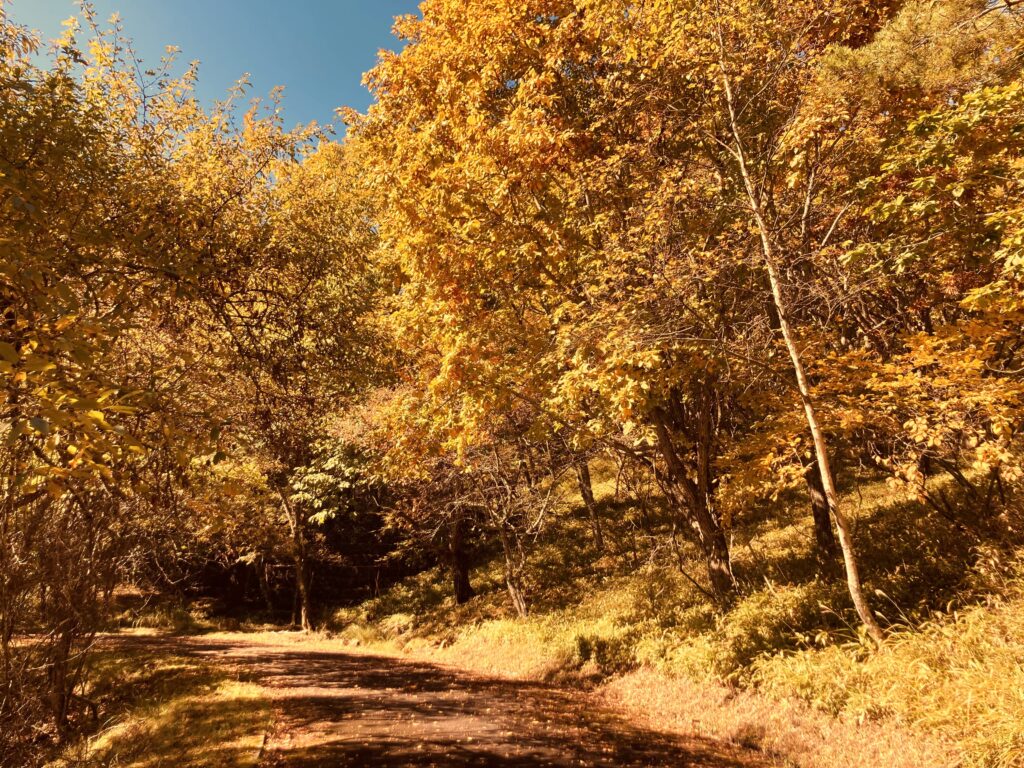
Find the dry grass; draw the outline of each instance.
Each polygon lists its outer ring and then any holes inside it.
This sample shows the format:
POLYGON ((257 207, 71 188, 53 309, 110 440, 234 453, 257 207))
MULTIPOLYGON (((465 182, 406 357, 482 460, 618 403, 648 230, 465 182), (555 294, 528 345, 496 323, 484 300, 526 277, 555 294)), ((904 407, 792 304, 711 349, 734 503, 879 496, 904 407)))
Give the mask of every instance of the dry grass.
POLYGON ((249 618, 244 621, 237 618, 218 615, 210 600, 197 600, 187 604, 175 599, 161 599, 157 596, 145 596, 141 599, 122 598, 118 600, 120 610, 108 625, 109 629, 159 630, 186 635, 203 634, 218 631, 226 632, 237 631, 257 631, 273 629, 274 625, 266 622, 254 621, 249 618))
POLYGON ((199 768, 256 766, 265 734, 273 721, 272 704, 263 688, 226 675, 224 669, 190 655, 175 655, 162 646, 157 651, 143 652, 113 648, 100 651, 93 664, 90 694, 102 703, 107 720, 96 734, 66 750, 62 757, 50 764, 49 768, 154 768, 158 766, 193 766, 199 768))
POLYGON ((602 687, 601 692, 609 704, 654 729, 726 740, 743 746, 755 748, 779 758, 781 763, 804 768, 831 768, 835 766, 858 768, 943 768, 957 764, 953 745, 922 733, 915 733, 889 722, 859 722, 833 717, 796 701, 775 701, 752 692, 739 691, 705 682, 699 683, 648 670, 641 670, 616 679, 602 687))
POLYGON ((270 717, 269 706, 260 687, 228 680, 196 695, 179 695, 132 712, 122 721, 106 729, 89 742, 88 751, 92 764, 147 768, 151 766, 255 766, 270 717))
POLYGON ((933 621, 919 630, 895 635, 883 650, 860 661, 850 653, 835 647, 760 660, 756 674, 761 688, 776 697, 800 698, 824 710, 865 721, 896 723, 924 733, 938 734, 960 746, 962 765, 983 768, 1007 768, 1024 765, 1024 597, 1017 596, 990 606, 979 606, 933 621))

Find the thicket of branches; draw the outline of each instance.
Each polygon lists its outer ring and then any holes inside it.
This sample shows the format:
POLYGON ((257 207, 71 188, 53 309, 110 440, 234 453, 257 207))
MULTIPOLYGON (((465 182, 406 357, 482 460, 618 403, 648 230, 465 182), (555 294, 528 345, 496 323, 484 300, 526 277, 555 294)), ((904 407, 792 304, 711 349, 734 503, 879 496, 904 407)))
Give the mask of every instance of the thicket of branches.
POLYGON ((488 548, 503 558, 511 608, 528 613, 527 551, 567 493, 580 496, 597 550, 607 546, 589 475, 595 459, 612 463, 639 499, 656 487, 672 525, 701 555, 700 588, 724 611, 738 592, 727 535, 750 508, 796 487, 808 490, 822 578, 842 573, 865 634, 882 643, 885 634, 859 575, 857 549, 835 478, 856 465, 886 476, 965 531, 999 522, 1021 483, 1020 431, 1024 417, 1024 28, 1018 3, 977 1, 531 0, 521 3, 424 0, 421 16, 398 20, 404 52, 385 56, 367 78, 377 102, 365 115, 350 114, 343 143, 316 126, 284 131, 272 99, 244 107, 245 83, 208 111, 193 97, 194 69, 174 77, 173 55, 147 70, 119 29, 101 30, 88 11, 54 48, 48 67, 33 64, 39 43, 0 12, 0 440, 0 750, 29 755, 44 738, 70 736, 96 714, 79 688, 87 652, 121 584, 181 595, 245 575, 270 611, 294 608, 293 622, 310 629, 333 563, 378 586, 383 556, 408 568, 445 564, 458 603, 472 599, 472 553, 488 548), (950 486, 970 500, 970 520, 944 494, 950 486))

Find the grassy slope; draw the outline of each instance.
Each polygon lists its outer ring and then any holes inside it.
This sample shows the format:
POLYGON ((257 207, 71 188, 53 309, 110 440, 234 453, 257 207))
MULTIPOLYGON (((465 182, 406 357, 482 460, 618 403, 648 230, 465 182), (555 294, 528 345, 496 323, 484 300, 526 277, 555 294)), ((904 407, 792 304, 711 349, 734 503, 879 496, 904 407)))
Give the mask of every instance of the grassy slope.
MULTIPOLYGON (((842 583, 818 578, 811 551, 810 516, 799 496, 747 514, 732 532, 735 567, 743 586, 741 599, 726 615, 717 615, 683 574, 652 511, 650 533, 643 527, 639 510, 614 508, 610 479, 595 488, 605 507, 614 553, 598 557, 578 510, 562 513, 532 552, 532 615, 524 621, 511 618, 497 560, 481 564, 473 573, 479 596, 463 608, 452 605, 443 573, 432 571, 410 579, 374 601, 335 613, 328 625, 350 642, 388 645, 475 670, 527 678, 569 677, 603 682, 608 698, 659 726, 707 733, 761 746, 800 766, 923 766, 927 765, 1008 766, 1024 763, 1024 574, 1003 529, 1001 548, 972 537, 916 504, 898 498, 882 483, 863 482, 846 495, 857 512, 857 532, 869 590, 895 632, 885 650, 871 654, 857 632, 842 583)), ((696 554, 684 548, 683 566, 699 577, 696 554)))

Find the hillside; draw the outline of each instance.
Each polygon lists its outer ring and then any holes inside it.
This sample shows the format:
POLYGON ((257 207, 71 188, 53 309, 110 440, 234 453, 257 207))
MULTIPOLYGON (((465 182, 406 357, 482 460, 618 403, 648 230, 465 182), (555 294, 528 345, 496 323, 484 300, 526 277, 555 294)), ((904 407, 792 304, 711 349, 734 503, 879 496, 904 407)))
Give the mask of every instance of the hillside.
POLYGON ((716 612, 678 566, 692 561, 692 546, 645 548, 640 558, 631 549, 637 536, 664 537, 664 520, 642 520, 638 509, 615 504, 612 477, 596 486, 609 551, 595 552, 584 506, 568 509, 530 551, 530 570, 535 580, 529 617, 520 620, 511 611, 498 558, 482 564, 473 577, 479 596, 463 606, 454 605, 444 572, 433 570, 399 584, 376 599, 332 613, 323 624, 331 636, 360 647, 395 649, 482 673, 595 686, 617 706, 657 727, 716 737, 762 750, 800 766, 919 766, 930 765, 1013 766, 1024 760, 1023 625, 1019 619, 1023 585, 1016 515, 1004 520, 1008 537, 991 538, 973 529, 968 536, 922 505, 902 499, 883 482, 861 481, 845 493, 855 507, 858 538, 886 544, 862 553, 867 586, 889 605, 891 636, 878 653, 858 629, 839 579, 820 579, 814 561, 808 502, 797 496, 768 509, 734 533, 735 568, 744 585, 743 596, 724 615, 716 612), (566 540, 578 545, 566 553, 566 540))

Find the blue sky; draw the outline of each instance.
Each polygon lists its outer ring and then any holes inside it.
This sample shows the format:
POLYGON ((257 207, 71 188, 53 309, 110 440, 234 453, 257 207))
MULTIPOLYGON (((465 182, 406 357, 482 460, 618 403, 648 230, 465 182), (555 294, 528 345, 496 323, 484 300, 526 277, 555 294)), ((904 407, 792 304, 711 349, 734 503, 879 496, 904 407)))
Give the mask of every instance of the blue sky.
MULTIPOLYGON (((100 19, 105 21, 114 11, 120 13, 127 35, 134 40, 137 53, 149 62, 157 63, 167 44, 181 48, 180 61, 201 60, 198 94, 206 102, 222 97, 231 84, 248 71, 253 84, 252 95, 263 95, 276 85, 285 86, 284 111, 286 125, 313 120, 329 123, 337 106, 348 105, 364 111, 371 99, 361 82, 362 74, 373 66, 380 48, 395 50, 401 45, 391 34, 393 16, 417 12, 418 0, 93 0, 100 19)), ((78 11, 73 0, 7 0, 9 19, 37 30, 48 40, 60 35, 62 21, 78 11)))

